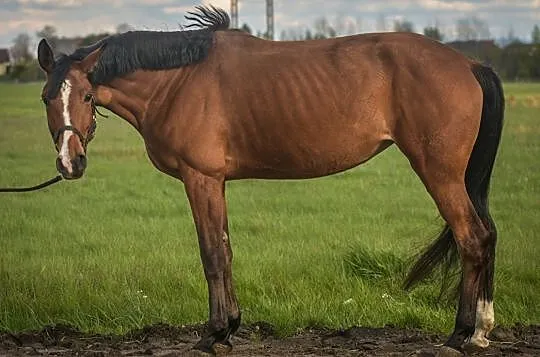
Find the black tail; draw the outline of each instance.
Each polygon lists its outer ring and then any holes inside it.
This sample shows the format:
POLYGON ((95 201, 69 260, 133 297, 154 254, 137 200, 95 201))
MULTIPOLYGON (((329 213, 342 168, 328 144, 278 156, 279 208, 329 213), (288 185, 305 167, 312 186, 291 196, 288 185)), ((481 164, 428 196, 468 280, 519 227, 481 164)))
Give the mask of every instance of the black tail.
MULTIPOLYGON (((468 194, 479 216, 491 233, 493 243, 489 250, 489 259, 491 263, 486 267, 482 279, 484 283, 483 294, 486 299, 492 300, 493 263, 495 251, 496 227, 489 213, 488 196, 491 176, 502 130, 504 113, 504 95, 500 80, 491 68, 478 64, 474 64, 471 69, 483 91, 483 107, 479 132, 470 157, 466 171, 465 182, 468 194)), ((409 273, 405 282, 405 288, 409 289, 432 273, 434 269, 441 265, 445 271, 444 277, 454 267, 457 261, 457 249, 451 228, 447 224, 436 241, 426 249, 417 261, 409 273)))

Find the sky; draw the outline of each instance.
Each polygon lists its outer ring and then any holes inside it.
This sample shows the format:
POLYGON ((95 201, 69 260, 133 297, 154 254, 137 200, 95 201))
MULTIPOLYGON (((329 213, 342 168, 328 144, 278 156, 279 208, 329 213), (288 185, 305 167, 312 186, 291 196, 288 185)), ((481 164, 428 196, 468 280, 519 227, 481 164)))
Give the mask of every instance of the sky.
MULTIPOLYGON (((416 32, 421 32, 424 27, 436 24, 442 31, 446 39, 451 40, 456 36, 455 24, 460 19, 474 16, 486 22, 489 27, 491 36, 495 38, 507 37, 511 31, 515 37, 528 41, 534 25, 540 25, 540 0, 478 0, 472 1, 454 0, 279 0, 274 0, 276 37, 279 38, 281 32, 286 29, 312 27, 315 19, 325 16, 332 23, 338 22, 348 24, 343 31, 370 32, 381 30, 384 22, 389 30, 394 20, 407 20, 414 23, 416 32)), ((0 0, 0 48, 11 46, 13 38, 20 33, 28 33, 36 45, 35 33, 46 25, 52 25, 56 27, 60 36, 72 36, 98 32, 113 32, 119 23, 129 23, 134 29, 147 30, 175 30, 185 23, 183 16, 201 1, 181 0, 0 0)), ((247 23, 256 31, 265 31, 265 0, 239 0, 239 24, 247 23)), ((211 4, 229 11, 230 0, 202 1, 211 4)))

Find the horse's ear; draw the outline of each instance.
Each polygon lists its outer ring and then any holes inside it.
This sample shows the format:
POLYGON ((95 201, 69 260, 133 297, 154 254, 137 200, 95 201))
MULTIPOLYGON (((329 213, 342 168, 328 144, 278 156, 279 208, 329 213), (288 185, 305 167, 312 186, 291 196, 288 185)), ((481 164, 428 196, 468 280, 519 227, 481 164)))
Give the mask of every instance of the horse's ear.
POLYGON ((96 65, 101 55, 104 48, 104 46, 102 45, 96 49, 86 56, 83 60, 79 62, 80 69, 85 73, 89 73, 92 72, 96 65))
POLYGON ((43 38, 38 45, 38 61, 42 69, 47 73, 52 73, 54 66, 54 57, 53 52, 47 41, 43 38))

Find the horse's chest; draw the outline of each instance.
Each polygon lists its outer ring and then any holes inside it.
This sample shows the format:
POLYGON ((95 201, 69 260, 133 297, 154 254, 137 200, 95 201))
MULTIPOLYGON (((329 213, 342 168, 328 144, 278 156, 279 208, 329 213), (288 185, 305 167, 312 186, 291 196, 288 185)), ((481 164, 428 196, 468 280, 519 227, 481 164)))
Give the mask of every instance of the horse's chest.
POLYGON ((146 143, 146 147, 148 156, 150 160, 157 169, 173 177, 180 178, 178 159, 176 155, 161 147, 157 146, 157 147, 147 142, 146 143))

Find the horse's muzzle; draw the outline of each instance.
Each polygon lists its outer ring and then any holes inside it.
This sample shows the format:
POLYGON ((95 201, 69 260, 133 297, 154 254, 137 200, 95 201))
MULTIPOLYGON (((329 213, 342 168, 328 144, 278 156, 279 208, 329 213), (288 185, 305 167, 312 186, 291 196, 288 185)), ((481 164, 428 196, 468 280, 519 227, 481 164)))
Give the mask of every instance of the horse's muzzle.
POLYGON ((84 173, 84 171, 87 165, 87 160, 85 155, 80 154, 70 160, 70 167, 66 167, 63 162, 62 158, 58 157, 56 161, 56 165, 58 172, 62 175, 64 179, 77 179, 81 177, 84 173))

